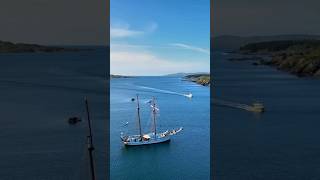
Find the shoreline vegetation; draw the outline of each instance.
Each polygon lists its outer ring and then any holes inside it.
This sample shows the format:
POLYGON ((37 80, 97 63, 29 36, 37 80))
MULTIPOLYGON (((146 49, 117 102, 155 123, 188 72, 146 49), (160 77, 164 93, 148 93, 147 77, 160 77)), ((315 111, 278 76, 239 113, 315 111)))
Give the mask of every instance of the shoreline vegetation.
POLYGON ((53 46, 47 46, 35 44, 20 43, 16 43, 5 41, 1 41, 0 39, 0 53, 32 53, 43 52, 47 53, 58 52, 71 52, 88 50, 90 49, 72 48, 53 46))
POLYGON ((240 47, 238 51, 235 51, 236 54, 240 55, 240 57, 230 58, 229 61, 252 61, 254 65, 265 65, 274 67, 280 70, 285 71, 298 76, 299 77, 320 77, 320 40, 287 40, 283 41, 272 41, 252 43, 247 44, 240 47))
POLYGON ((210 86, 210 74, 206 73, 203 73, 199 74, 190 74, 183 77, 189 81, 205 86, 210 86))

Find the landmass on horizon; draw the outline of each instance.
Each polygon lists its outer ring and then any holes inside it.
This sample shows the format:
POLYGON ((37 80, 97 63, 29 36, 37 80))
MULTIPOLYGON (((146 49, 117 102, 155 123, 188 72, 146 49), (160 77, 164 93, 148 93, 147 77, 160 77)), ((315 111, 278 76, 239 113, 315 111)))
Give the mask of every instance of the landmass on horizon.
POLYGON ((234 55, 228 60, 235 61, 253 61, 252 65, 266 65, 274 67, 280 70, 294 74, 300 77, 320 77, 320 36, 316 35, 279 35, 275 36, 254 36, 250 37, 228 36, 220 36, 213 39, 216 48, 226 49, 234 55))
MULTIPOLYGON (((161 76, 176 77, 180 77, 184 80, 190 81, 204 86, 210 86, 210 73, 175 73, 171 74, 163 75, 161 76)), ((134 76, 118 75, 110 74, 110 79, 117 78, 127 78, 136 77, 134 76)))
POLYGON ((45 52, 58 52, 75 51, 79 51, 88 50, 90 49, 77 48, 65 47, 51 46, 47 46, 35 44, 19 43, 15 43, 7 41, 1 41, 0 39, 0 53, 26 53, 45 52))
POLYGON ((118 75, 110 74, 110 79, 117 78, 129 78, 134 76, 130 76, 118 75))
POLYGON ((235 58, 229 60, 250 60, 254 61, 252 65, 268 65, 276 68, 296 75, 300 77, 320 77, 320 40, 294 40, 290 41, 272 41, 268 42, 252 43, 245 45, 240 48, 238 52, 242 55, 248 56, 250 57, 235 58))
POLYGON ((266 42, 271 41, 276 41, 297 40, 320 40, 320 35, 311 35, 297 34, 293 34, 291 35, 283 35, 257 36, 242 36, 228 35, 224 35, 213 37, 211 39, 211 43, 212 49, 217 49, 236 50, 240 48, 240 47, 250 43, 266 42))

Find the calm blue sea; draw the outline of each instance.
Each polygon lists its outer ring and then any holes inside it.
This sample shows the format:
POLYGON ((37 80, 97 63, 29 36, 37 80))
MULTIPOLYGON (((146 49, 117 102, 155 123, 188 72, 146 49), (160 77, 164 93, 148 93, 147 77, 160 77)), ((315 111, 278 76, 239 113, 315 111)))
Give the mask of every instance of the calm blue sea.
POLYGON ((209 179, 210 171, 210 102, 210 88, 201 86, 191 82, 184 81, 179 77, 145 77, 123 78, 116 78, 111 80, 110 97, 110 146, 110 167, 111 180, 160 180, 164 179, 177 180, 196 180, 194 179, 204 180, 209 179), (138 134, 136 119, 136 102, 132 102, 130 99, 139 93, 141 105, 141 115, 143 131, 146 132, 150 131, 151 123, 150 108, 147 101, 155 97, 160 110, 158 118, 159 130, 183 127, 183 131, 172 137, 171 142, 162 144, 132 147, 125 147, 120 140, 120 133, 138 134), (193 93, 194 96, 191 100, 181 94, 193 93))
POLYGON ((214 86, 212 87, 216 97, 237 102, 250 103, 257 100, 263 103, 266 108, 266 112, 262 114, 257 114, 238 109, 234 109, 223 107, 213 107, 214 154, 216 160, 214 163, 214 173, 217 180, 286 180, 319 179, 320 175, 320 145, 319 141, 320 133, 320 98, 319 94, 320 90, 320 79, 301 78, 282 72, 270 67, 264 66, 254 66, 249 62, 233 62, 226 60, 231 56, 220 52, 213 52, 213 68, 214 86))
POLYGON ((88 179, 88 158, 86 148, 87 125, 86 120, 74 126, 67 124, 67 118, 71 116, 78 116, 85 117, 84 95, 88 97, 92 116, 94 136, 94 143, 96 147, 95 155, 98 179, 106 179, 106 142, 107 134, 105 113, 106 101, 105 81, 107 52, 104 47, 88 47, 95 49, 91 51, 48 53, 35 53, 1 54, 0 59, 0 141, 1 145, 0 152, 0 180, 69 180, 88 179))

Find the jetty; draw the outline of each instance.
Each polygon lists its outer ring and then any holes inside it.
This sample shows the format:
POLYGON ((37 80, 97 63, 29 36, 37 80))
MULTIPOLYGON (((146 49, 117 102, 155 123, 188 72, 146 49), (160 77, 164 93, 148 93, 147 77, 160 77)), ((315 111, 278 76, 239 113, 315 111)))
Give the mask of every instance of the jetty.
POLYGON ((241 103, 234 102, 222 100, 220 99, 214 99, 213 102, 214 105, 220 106, 224 106, 233 108, 242 109, 248 111, 261 113, 265 111, 265 108, 263 104, 261 103, 255 102, 250 105, 241 103))

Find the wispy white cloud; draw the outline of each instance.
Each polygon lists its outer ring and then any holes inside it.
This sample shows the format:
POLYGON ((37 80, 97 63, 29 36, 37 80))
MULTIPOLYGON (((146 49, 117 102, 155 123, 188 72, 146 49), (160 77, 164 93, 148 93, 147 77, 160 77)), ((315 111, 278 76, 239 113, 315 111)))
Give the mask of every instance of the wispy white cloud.
POLYGON ((142 31, 133 30, 126 28, 115 28, 111 27, 110 30, 110 34, 111 38, 119 38, 134 37, 144 34, 144 32, 142 31))
POLYGON ((129 38, 136 37, 134 38, 139 38, 152 33, 158 29, 158 24, 154 22, 148 23, 144 26, 137 29, 131 28, 129 24, 118 21, 116 24, 112 24, 110 32, 112 41, 111 40, 110 59, 110 70, 112 74, 133 75, 161 75, 180 72, 200 72, 209 71, 209 65, 208 61, 199 59, 186 58, 181 59, 177 60, 172 58, 174 56, 167 56, 164 58, 162 53, 158 54, 156 52, 164 52, 166 48, 170 51, 173 47, 187 49, 197 51, 197 52, 208 53, 205 49, 195 47, 179 43, 174 43, 170 45, 166 44, 161 46, 150 44, 145 45, 128 43, 129 38), (160 47, 162 49, 159 51, 160 47))
POLYGON ((209 54, 210 54, 210 51, 207 49, 193 46, 181 43, 170 43, 172 44, 168 44, 171 46, 183 49, 190 50, 202 53, 209 54))
POLYGON ((111 25, 110 32, 111 39, 112 38, 122 38, 135 37, 143 35, 147 33, 149 33, 153 32, 158 28, 158 24, 154 22, 152 22, 148 24, 147 25, 144 29, 140 30, 131 29, 129 25, 130 24, 123 24, 118 23, 114 25, 111 25))
POLYGON ((209 66, 207 62, 201 61, 193 61, 189 60, 183 61, 179 61, 170 59, 166 59, 158 56, 148 50, 142 46, 135 46, 137 45, 131 46, 126 45, 124 46, 111 46, 111 60, 110 65, 112 74, 135 75, 161 75, 179 72, 198 72, 209 71, 209 66))
POLYGON ((136 44, 120 43, 111 43, 111 48, 114 49, 123 49, 127 48, 134 49, 147 48, 151 48, 151 46, 149 45, 140 45, 136 44))

